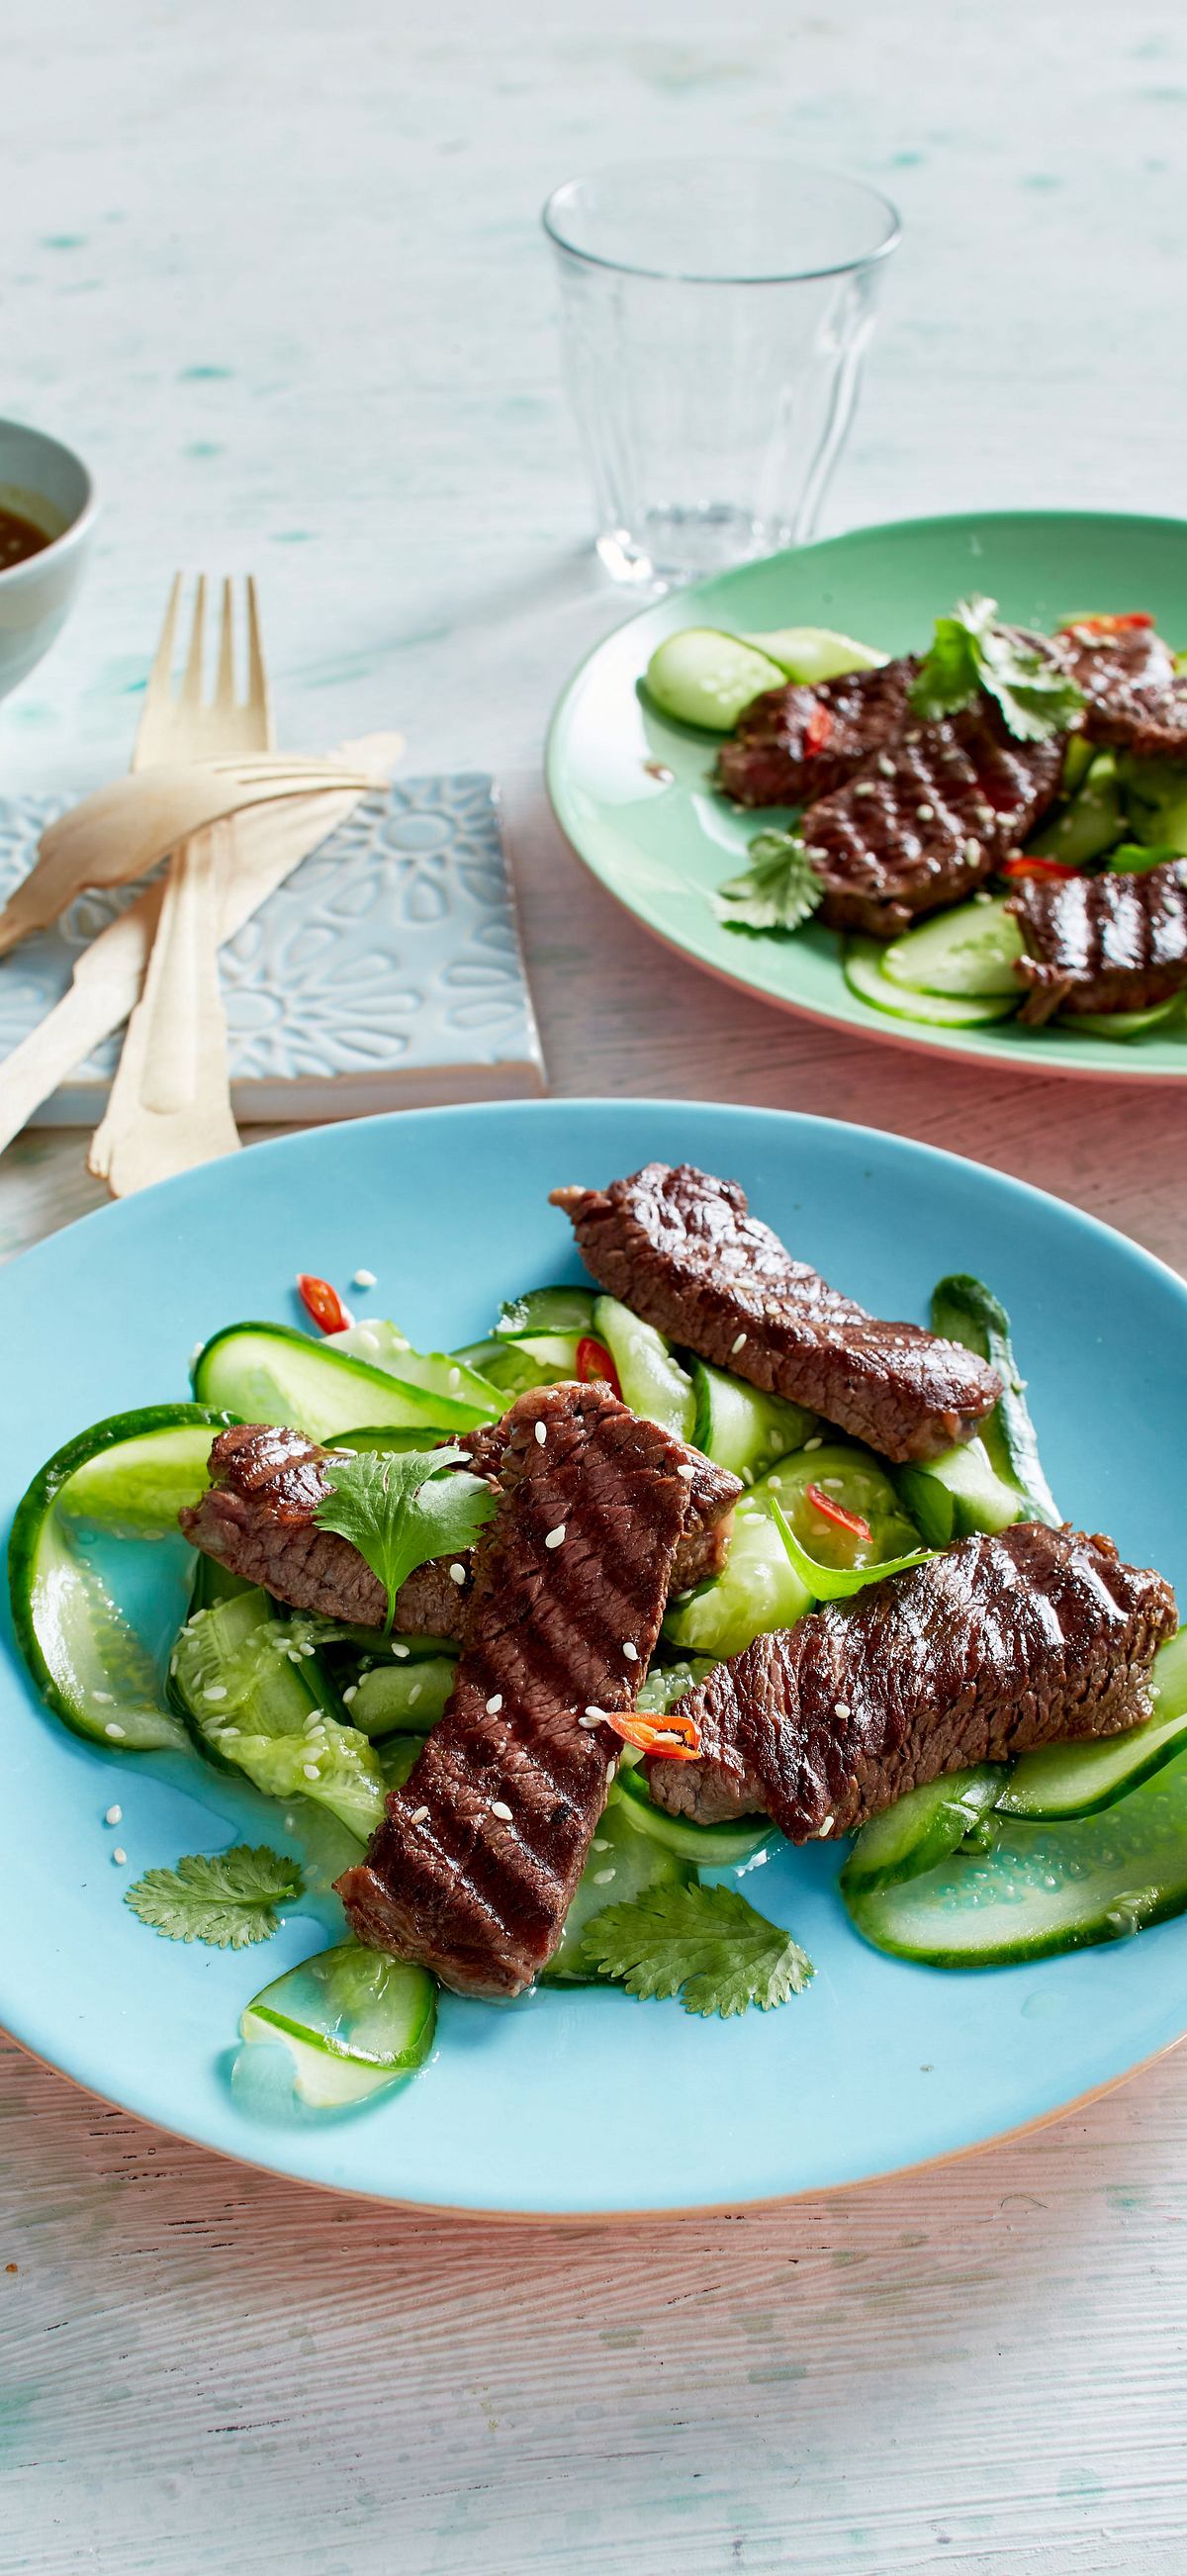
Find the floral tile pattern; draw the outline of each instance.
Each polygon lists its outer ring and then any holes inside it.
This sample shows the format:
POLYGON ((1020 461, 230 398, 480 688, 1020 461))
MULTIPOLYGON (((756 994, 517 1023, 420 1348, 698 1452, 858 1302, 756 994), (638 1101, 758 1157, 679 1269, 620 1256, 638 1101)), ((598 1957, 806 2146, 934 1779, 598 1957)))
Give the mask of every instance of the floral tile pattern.
MULTIPOLYGON (((522 958, 493 782, 481 773, 404 780, 363 801, 322 847, 309 855, 220 955, 229 1030, 233 1096, 240 1115, 299 1120, 335 1109, 325 1083, 341 1085, 352 1109, 393 1106, 413 1082, 418 1102, 432 1097, 435 1075, 450 1073, 442 1096, 458 1097, 468 1070, 480 1091, 539 1089, 544 1079, 540 1045, 522 958)), ((0 1057, 16 1045, 66 991, 77 954, 140 889, 84 893, 51 931, 22 945, 0 964, 0 1057)), ((29 869, 41 830, 62 808, 61 799, 0 800, 0 902, 29 869)), ((119 1041, 112 1038, 39 1114, 42 1124, 96 1116, 118 1057, 119 1041)))

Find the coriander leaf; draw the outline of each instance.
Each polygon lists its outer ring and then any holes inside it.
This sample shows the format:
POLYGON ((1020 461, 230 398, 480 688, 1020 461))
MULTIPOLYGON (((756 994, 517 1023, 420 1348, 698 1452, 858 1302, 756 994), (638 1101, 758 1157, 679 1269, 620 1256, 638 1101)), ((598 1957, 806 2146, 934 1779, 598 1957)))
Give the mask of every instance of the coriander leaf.
POLYGON ((694 1884, 656 1888, 638 1899, 601 1910, 590 1922, 580 1943, 579 1964, 592 1973, 624 1985, 629 1993, 642 1998, 680 1997, 687 2012, 731 2018, 753 2004, 766 2011, 802 1990, 815 1972, 805 1953, 783 1930, 769 1922, 732 1888, 694 1884))
POLYGON ((174 1867, 149 1870, 125 1892, 125 1901, 143 1923, 170 1939, 187 1942, 195 1940, 221 1948, 242 1948, 271 1938, 278 1928, 277 1906, 293 1901, 303 1893, 303 1874, 297 1861, 266 1846, 238 1845, 220 1854, 187 1856, 174 1867))
POLYGON ((396 1596, 413 1569, 436 1556, 466 1552, 496 1508, 495 1497, 482 1477, 453 1470, 467 1453, 460 1448, 444 1446, 424 1452, 328 1454, 323 1466, 332 1488, 319 1504, 315 1516, 319 1527, 334 1531, 355 1545, 387 1592, 386 1634, 391 1629, 396 1596))
POLYGON ((711 898, 716 914, 728 929, 747 933, 794 932, 808 920, 822 900, 823 888, 802 838, 793 832, 771 831, 758 834, 750 845, 748 867, 721 886, 711 898))
POLYGON ((996 623, 997 603, 981 595, 959 602, 954 614, 937 619, 933 642, 909 694, 912 710, 930 721, 970 707, 980 689, 994 698, 1011 733, 1019 740, 1040 741, 1068 728, 1085 703, 1080 688, 1045 649, 996 623))

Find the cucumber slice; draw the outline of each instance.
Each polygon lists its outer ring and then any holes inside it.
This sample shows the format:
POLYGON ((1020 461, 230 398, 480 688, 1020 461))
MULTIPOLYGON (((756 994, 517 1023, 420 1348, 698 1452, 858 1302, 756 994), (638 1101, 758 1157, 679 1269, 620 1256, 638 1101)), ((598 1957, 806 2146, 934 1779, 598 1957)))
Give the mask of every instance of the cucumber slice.
POLYGON ((315 1652, 294 1639, 263 1589, 222 1601, 190 1618, 178 1637, 173 1658, 174 1691, 197 1743, 224 1767, 239 1769, 265 1794, 284 1799, 300 1796, 326 1808, 363 1841, 382 1819, 385 1785, 382 1772, 366 1736, 328 1714, 332 1693, 315 1652))
POLYGON ((494 1331, 496 1339, 520 1340, 540 1336, 561 1335, 574 1338, 592 1333, 595 1294, 581 1287, 564 1285, 538 1288, 503 1303, 494 1331))
POLYGON ((1076 794, 1083 783, 1096 755, 1095 748, 1083 735, 1074 733, 1069 736, 1065 750, 1061 785, 1064 798, 1071 798, 1076 794))
POLYGON ((696 1447, 717 1464, 751 1484, 781 1458, 800 1447, 816 1428, 816 1417, 797 1404, 762 1392, 737 1378, 702 1361, 694 1360, 691 1373, 697 1403, 692 1437, 696 1447))
POLYGON ((239 2028, 246 2044, 283 2041, 292 2058, 295 2091, 302 2100, 322 2110, 360 2101, 423 2064, 433 2044, 436 2015, 436 1983, 426 1970, 349 1940, 308 1959, 261 1990, 244 2011, 239 2028))
POLYGON ((997 1472, 982 1438, 975 1437, 925 1465, 911 1464, 894 1469, 894 1480, 903 1502, 931 1548, 944 1548, 957 1538, 977 1532, 998 1532, 1027 1515, 1017 1487, 997 1472))
POLYGON ((454 1658, 438 1657, 379 1664, 362 1674, 357 1683, 348 1684, 343 1698, 351 1726, 373 1740, 401 1730, 423 1733, 436 1724, 443 1713, 453 1686, 456 1667, 454 1658))
POLYGON ((1164 1001, 1139 1010, 1109 1013, 1080 1013, 1065 1010, 1055 1015, 1053 1024, 1063 1031, 1121 1042, 1137 1038, 1173 1019, 1182 1009, 1183 995, 1177 994, 1164 1001))
POLYGON ((161 1406, 108 1418, 67 1442, 37 1473, 16 1511, 9 1546, 10 1591, 15 1635, 33 1679, 46 1702, 75 1732, 111 1750, 187 1749, 186 1730, 167 1706, 155 1659, 116 1602, 89 1550, 81 1544, 76 1523, 85 1520, 113 1533, 159 1536, 176 1523, 176 1510, 203 1490, 211 1441, 230 1416, 201 1406, 161 1406))
POLYGON ((431 1392, 282 1325, 249 1322, 224 1328, 207 1343, 193 1366, 193 1386, 200 1403, 225 1406, 244 1421, 293 1425, 316 1441, 331 1441, 353 1423, 424 1429, 428 1446, 435 1431, 467 1429, 498 1416, 503 1408, 495 1390, 480 1405, 431 1392))
POLYGON ((405 1785, 427 1740, 425 1735, 401 1733, 392 1735, 375 1749, 386 1789, 405 1785))
POLYGON ((586 1867, 569 1906, 561 1941, 541 1976, 541 1984, 596 1983, 580 1963, 581 1936, 594 1916, 610 1905, 631 1901, 659 1886, 688 1885, 694 1874, 691 1866, 674 1852, 637 1829, 623 1811, 623 1804, 614 1790, 596 1831, 586 1867))
POLYGON ((931 1326, 940 1337, 956 1341, 993 1365, 1003 1383, 1004 1393, 979 1434, 996 1476, 1016 1489, 1023 1507, 1016 1518, 1035 1519, 1057 1527, 1062 1520, 1040 1462, 1037 1438, 1013 1350, 1009 1315, 994 1294, 972 1274, 950 1274, 938 1282, 931 1299, 931 1326))
POLYGON ((896 986, 913 993, 977 998, 1009 994, 1019 1000, 1018 961, 1024 953, 1024 941, 1016 920, 1005 911, 1005 896, 983 904, 972 900, 929 919, 891 942, 881 954, 882 973, 896 986))
POLYGON ((846 983, 856 996, 880 1012, 934 1026, 956 1028, 977 1026, 1004 1019, 1019 1007, 1023 994, 959 998, 949 994, 927 994, 896 985, 884 971, 882 944, 872 939, 849 939, 844 950, 843 967, 846 983))
POLYGON ((663 1636, 684 1652, 719 1660, 742 1652, 758 1634, 793 1625, 812 1604, 812 1596, 792 1566, 768 1506, 770 1489, 786 1466, 745 1495, 736 1507, 729 1556, 721 1574, 683 1599, 672 1600, 664 1621, 663 1636))
POLYGON ((1183 1628, 1156 1653, 1153 1669, 1155 1711, 1149 1720, 1124 1735, 1088 1742, 1053 1745, 1021 1757, 1013 1766, 998 1802, 999 1812, 1035 1820, 1056 1820, 1095 1813, 1109 1806, 1174 1757, 1187 1743, 1187 1628, 1183 1628))
POLYGON ((498 1420, 506 1408, 496 1387, 453 1353, 417 1353, 393 1324, 378 1318, 325 1337, 321 1347, 361 1359, 395 1378, 401 1385, 441 1399, 448 1406, 467 1405, 478 1420, 498 1420))
POLYGON ((1104 752, 1092 759, 1079 786, 1058 814, 1026 843, 1027 852, 1051 857, 1071 866, 1082 866, 1112 850, 1125 828, 1116 761, 1112 753, 1104 752))
POLYGON ((758 1500, 773 1497, 779 1504, 800 1546, 818 1567, 829 1567, 848 1572, 917 1552, 920 1534, 905 1510, 887 1469, 869 1450, 837 1440, 783 1459, 754 1492, 758 1500), (806 1489, 813 1484, 836 1505, 864 1520, 872 1533, 868 1542, 829 1519, 810 1499, 806 1489))
POLYGON ((688 1818, 668 1814, 653 1803, 640 1771, 623 1771, 611 1795, 634 1830, 670 1853, 699 1867, 733 1866, 749 1858, 769 1840, 775 1829, 768 1818, 760 1817, 731 1824, 703 1825, 688 1818))
POLYGON ((786 675, 779 663, 731 634, 708 628, 690 628, 668 638, 653 652, 646 674, 646 691, 660 712, 686 724, 719 733, 730 732, 745 707, 766 690, 784 685, 786 675))
POLYGON ((394 1455, 427 1450, 438 1445, 449 1445, 456 1441, 457 1432, 442 1425, 420 1425, 404 1430, 385 1424, 369 1424, 362 1426, 353 1426, 334 1437, 335 1447, 356 1452, 371 1451, 394 1455))
POLYGON ((841 1874, 840 1887, 846 1900, 870 1890, 898 1884, 935 1868, 955 1851, 982 1817, 997 1806, 1008 1774, 1004 1766, 987 1764, 953 1772, 905 1794, 890 1809, 870 1820, 859 1832, 841 1874))
POLYGON ((991 1852, 955 1855, 933 1871, 902 1884, 846 1895, 847 1907, 856 1929, 873 1945, 891 1954, 935 1967, 968 1968, 1021 1962, 1123 1937, 1187 1909, 1187 1753, 1180 1754, 1102 1813, 1058 1824, 1003 1819, 991 1852))
POLYGON ((743 636, 739 639, 779 666, 788 679, 814 686, 849 672, 868 670, 884 666, 889 657, 842 633, 822 627, 802 626, 743 636))
POLYGON ((655 1422, 683 1441, 693 1440, 697 1407, 692 1380, 673 1356, 669 1343, 660 1333, 612 1297, 598 1297, 594 1310, 594 1334, 610 1350, 625 1403, 635 1412, 655 1422))

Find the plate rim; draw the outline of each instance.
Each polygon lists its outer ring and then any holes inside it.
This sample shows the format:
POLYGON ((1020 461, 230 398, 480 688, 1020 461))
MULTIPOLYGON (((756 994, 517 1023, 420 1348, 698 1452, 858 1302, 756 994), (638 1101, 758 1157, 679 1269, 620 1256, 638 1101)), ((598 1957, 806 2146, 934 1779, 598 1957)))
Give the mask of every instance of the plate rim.
MULTIPOLYGON (((764 2193, 740 2192, 719 2200, 671 2200, 632 2209, 593 2203, 557 2208, 456 2198, 442 2202, 376 2189, 347 2175, 313 2175, 279 2153, 257 2154, 220 2134, 216 2123, 173 2121, 146 2099, 142 2082, 110 2093, 79 2072, 51 2041, 0 2004, 0 2026, 27 2054, 96 2099, 107 2102, 186 2143, 288 2181, 412 2211, 521 2224, 639 2223, 743 2209, 759 2211, 928 2170, 1042 2128, 1130 2079, 1187 2039, 1187 2004, 1182 2024, 1141 2057, 1029 2117, 902 2164, 764 2193)), ((868 1148, 906 1163, 972 1173, 1006 1196, 1057 1212, 1060 1225, 1101 1240, 1171 1287, 1176 1303, 1187 1309, 1187 1280, 1158 1254, 1078 1204, 989 1164, 909 1135, 802 1111, 732 1102, 585 1094, 534 1099, 445 1105, 430 1109, 384 1112, 349 1123, 351 1130, 399 1132, 395 1123, 411 1117, 417 1124, 563 1121, 568 1115, 662 1117, 675 1112, 697 1119, 736 1121, 771 1134, 810 1132, 822 1142, 839 1133, 855 1154, 868 1148)), ((4 1272, 18 1282, 62 1241, 74 1246, 84 1229, 119 1227, 132 1203, 111 1201, 88 1212, 14 1257, 4 1272)), ((137 1196, 136 1204, 161 1208, 186 1194, 195 1176, 184 1172, 137 1196)), ((250 1152, 291 1157, 305 1139, 329 1132, 313 1126, 260 1141, 250 1152)), ((25 1679, 19 1658, 8 1650, 0 1661, 13 1664, 22 1687, 25 1679)), ((8 1293, 0 1276, 0 1300, 8 1293)))
POLYGON ((1187 1080, 1187 1053, 1180 1069, 1152 1065, 1123 1043, 1116 1044, 1117 1065, 1080 1062, 1057 1050, 1042 1060, 1030 1051, 1016 1055, 987 1029, 977 1045, 968 1042, 972 1032, 936 1029, 863 1005, 855 995, 843 1011, 772 991, 648 920, 583 848, 578 819, 566 805, 566 788, 560 773, 559 735, 588 672, 613 643, 668 602, 698 601, 706 589, 737 574, 847 551, 872 538, 910 539, 922 533, 1057 522, 1097 529, 1124 527, 1187 538, 1187 518, 1164 513, 1031 505, 1024 508, 968 509, 865 522, 800 546, 783 547, 683 585, 672 585, 636 608, 589 647, 571 671, 552 708, 545 735, 542 775, 550 812, 571 853, 606 894, 657 945, 730 989, 785 1015, 871 1041, 972 1066, 992 1065, 1008 1072, 1107 1083, 1161 1083, 1172 1088, 1187 1080))

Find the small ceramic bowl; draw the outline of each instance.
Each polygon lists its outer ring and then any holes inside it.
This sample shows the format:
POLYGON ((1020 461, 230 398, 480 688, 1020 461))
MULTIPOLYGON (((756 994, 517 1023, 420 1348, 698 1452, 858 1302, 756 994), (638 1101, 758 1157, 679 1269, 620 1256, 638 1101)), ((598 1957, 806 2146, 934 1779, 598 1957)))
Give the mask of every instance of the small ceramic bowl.
POLYGON ((90 544, 96 505, 91 477, 81 460, 67 447, 43 432, 8 419, 0 419, 0 506, 20 514, 44 531, 50 542, 38 552, 0 572, 0 699, 10 693, 41 659, 61 629, 81 578, 90 544))

